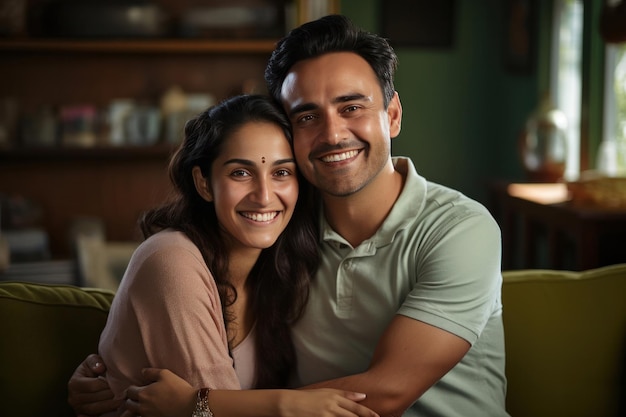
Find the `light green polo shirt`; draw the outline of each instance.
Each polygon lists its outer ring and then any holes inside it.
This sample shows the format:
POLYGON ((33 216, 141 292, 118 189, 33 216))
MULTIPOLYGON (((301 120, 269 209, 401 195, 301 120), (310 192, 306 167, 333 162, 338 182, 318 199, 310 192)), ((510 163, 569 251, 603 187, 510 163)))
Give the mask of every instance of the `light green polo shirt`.
POLYGON ((322 259, 304 316, 294 329, 294 338, 298 359, 298 376, 295 383, 299 386, 366 371, 377 342, 394 315, 401 314, 446 330, 468 341, 472 346, 461 362, 425 393, 404 415, 409 416, 505 416, 504 339, 501 316, 501 244, 499 227, 485 207, 456 191, 427 181, 417 173, 411 161, 405 158, 394 158, 395 169, 405 177, 404 188, 388 217, 374 235, 355 248, 333 230, 321 216, 321 244, 322 259))

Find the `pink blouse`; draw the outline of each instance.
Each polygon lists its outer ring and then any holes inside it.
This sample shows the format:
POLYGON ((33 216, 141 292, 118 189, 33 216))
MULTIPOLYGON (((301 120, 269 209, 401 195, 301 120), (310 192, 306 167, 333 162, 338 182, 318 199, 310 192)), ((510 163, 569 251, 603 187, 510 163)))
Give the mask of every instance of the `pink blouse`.
POLYGON ((130 384, 143 385, 140 372, 143 367, 168 368, 194 386, 227 389, 251 388, 254 374, 255 359, 254 352, 254 329, 233 351, 235 366, 228 352, 226 331, 216 284, 198 249, 183 233, 169 230, 157 233, 141 244, 133 255, 113 302, 106 326, 101 335, 98 351, 107 365, 107 379, 117 399, 122 398, 125 390, 130 384))

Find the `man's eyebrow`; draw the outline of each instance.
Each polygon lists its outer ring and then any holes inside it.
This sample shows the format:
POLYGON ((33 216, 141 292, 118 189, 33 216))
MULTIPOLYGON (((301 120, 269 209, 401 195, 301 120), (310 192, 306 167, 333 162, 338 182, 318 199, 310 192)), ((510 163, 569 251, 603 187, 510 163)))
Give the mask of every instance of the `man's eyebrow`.
MULTIPOLYGON (((336 97, 331 102, 335 104, 353 101, 372 101, 371 97, 365 95, 360 93, 355 93, 353 94, 348 94, 336 97)), ((317 109, 319 106, 313 103, 304 103, 299 105, 298 105, 291 109, 288 114, 290 118, 291 117, 297 114, 317 109)))
POLYGON ((312 103, 303 103, 305 104, 301 104, 294 107, 288 112, 288 116, 291 117, 295 116, 297 114, 317 109, 319 106, 316 105, 312 103))
POLYGON ((350 94, 337 97, 331 102, 335 103, 340 103, 352 101, 371 101, 371 97, 358 93, 353 93, 355 94, 350 94))

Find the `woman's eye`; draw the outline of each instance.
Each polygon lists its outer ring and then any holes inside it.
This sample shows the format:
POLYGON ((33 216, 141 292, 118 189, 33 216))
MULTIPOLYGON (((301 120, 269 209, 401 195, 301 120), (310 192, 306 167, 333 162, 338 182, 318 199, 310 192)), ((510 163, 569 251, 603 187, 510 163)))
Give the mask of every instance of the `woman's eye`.
POLYGON ((281 169, 277 171, 276 171, 275 175, 278 176, 290 176, 291 174, 291 172, 289 170, 285 169, 281 169))
POLYGON ((238 177, 242 177, 249 176, 249 174, 247 171, 243 170, 235 170, 231 172, 231 176, 238 177))

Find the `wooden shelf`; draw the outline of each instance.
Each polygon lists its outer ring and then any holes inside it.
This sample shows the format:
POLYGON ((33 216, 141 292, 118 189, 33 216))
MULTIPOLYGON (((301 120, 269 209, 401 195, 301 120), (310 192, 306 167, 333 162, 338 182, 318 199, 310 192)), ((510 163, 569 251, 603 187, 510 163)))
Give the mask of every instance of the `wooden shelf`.
POLYGON ((77 147, 37 147, 6 149, 0 149, 0 161, 5 163, 10 162, 31 162, 44 161, 49 162, 62 163, 73 160, 88 160, 92 161, 97 160, 123 160, 130 159, 134 160, 143 159, 167 159, 174 151, 176 145, 164 144, 158 144, 147 146, 113 146, 77 147))
MULTIPOLYGON (((128 98, 156 105, 164 94, 174 85, 189 93, 211 94, 218 100, 243 91, 244 85, 264 85, 263 75, 268 60, 278 39, 120 38, 44 38, 24 36, 0 39, 0 95, 17 99, 19 117, 34 114, 44 106, 57 107, 76 104, 89 104, 104 109, 115 99, 128 98)), ((175 144, 162 143, 148 146, 44 147, 18 146, 0 149, 0 193, 22 196, 40 205, 45 213, 41 226, 49 233, 53 260, 72 256, 72 247, 68 245, 68 227, 77 216, 98 216, 106 223, 107 237, 112 240, 134 240, 137 236, 137 219, 142 212, 161 203, 171 196, 172 187, 168 174, 168 161, 176 148, 175 144)), ((160 0, 177 9, 185 6, 186 0, 160 0)))
POLYGON ((268 39, 250 40, 230 40, 180 39, 118 39, 96 40, 50 39, 46 38, 38 39, 28 38, 30 39, 8 39, 0 40, 0 52, 65 52, 88 53, 146 53, 187 54, 191 53, 218 54, 239 54, 243 53, 250 54, 265 54, 270 53, 274 50, 277 40, 268 39))

